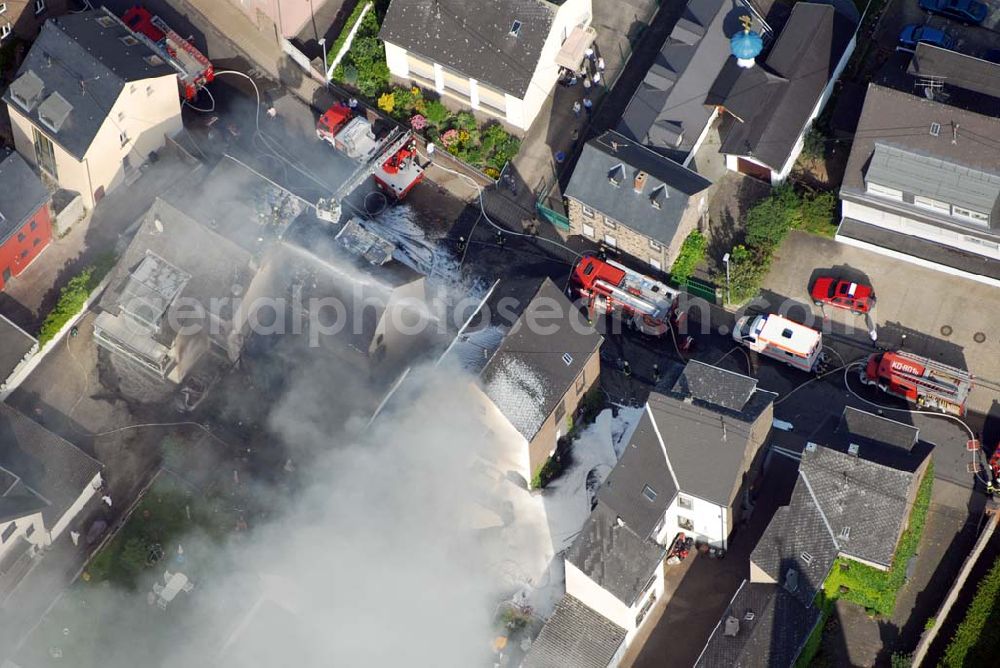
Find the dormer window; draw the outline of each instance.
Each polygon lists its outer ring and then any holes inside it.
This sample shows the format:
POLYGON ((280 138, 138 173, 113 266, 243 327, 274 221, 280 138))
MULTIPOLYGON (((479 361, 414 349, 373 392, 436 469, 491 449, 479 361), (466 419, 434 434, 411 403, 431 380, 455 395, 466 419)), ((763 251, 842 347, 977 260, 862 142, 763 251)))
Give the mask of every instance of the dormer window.
POLYGON ((939 136, 941 128, 940 124, 936 122, 932 122, 930 125, 929 134, 935 137, 939 136))
POLYGON ((509 34, 512 36, 517 37, 522 26, 522 22, 515 20, 512 24, 509 34))
POLYGON ((139 43, 134 36, 128 35, 120 37, 120 41, 127 47, 135 46, 139 43))
POLYGON ((662 208, 663 201, 670 198, 665 186, 661 184, 652 191, 650 195, 650 203, 653 208, 658 210, 662 208))

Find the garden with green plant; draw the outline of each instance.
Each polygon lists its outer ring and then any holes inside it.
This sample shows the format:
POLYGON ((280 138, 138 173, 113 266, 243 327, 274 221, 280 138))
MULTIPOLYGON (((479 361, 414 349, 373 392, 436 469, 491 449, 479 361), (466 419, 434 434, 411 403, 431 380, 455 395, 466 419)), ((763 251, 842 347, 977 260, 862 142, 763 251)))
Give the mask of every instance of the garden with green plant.
POLYGON ((837 228, 834 216, 837 200, 834 193, 799 191, 788 184, 777 188, 767 197, 750 208, 746 214, 744 242, 733 247, 730 252, 729 275, 730 302, 739 304, 748 301, 756 295, 771 265, 773 254, 792 230, 799 230, 829 238, 834 236, 837 228))
POLYGON ((38 337, 40 347, 43 346, 55 336, 67 322, 80 313, 90 295, 114 266, 117 257, 112 253, 105 253, 95 263, 86 267, 62 288, 57 303, 42 323, 38 337))
MULTIPOLYGON (((496 121, 479 125, 473 114, 467 111, 452 112, 440 100, 427 98, 419 87, 391 86, 389 71, 385 61, 385 46, 378 38, 383 10, 377 7, 365 14, 349 50, 331 74, 332 79, 352 90, 390 116, 466 163, 483 170, 489 177, 498 178, 503 166, 516 155, 520 148, 520 140, 507 132, 496 121)), ((346 40, 351 28, 358 19, 365 5, 361 3, 348 20, 343 31, 331 48, 328 55, 331 64, 346 40)))
POLYGON ((997 623, 1000 619, 1000 559, 998 559, 978 585, 975 596, 969 605, 964 617, 951 639, 939 664, 945 668, 961 668, 965 666, 981 666, 996 665, 998 661, 997 657, 1000 650, 1000 637, 996 632, 997 623))

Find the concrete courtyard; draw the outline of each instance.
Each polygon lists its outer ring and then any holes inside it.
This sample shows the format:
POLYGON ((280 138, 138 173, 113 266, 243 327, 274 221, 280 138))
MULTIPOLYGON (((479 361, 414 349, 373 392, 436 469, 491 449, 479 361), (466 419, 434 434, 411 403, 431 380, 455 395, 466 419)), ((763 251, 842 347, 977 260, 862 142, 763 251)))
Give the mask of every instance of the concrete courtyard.
MULTIPOLYGON (((878 298, 873 320, 878 326, 880 346, 903 347, 908 351, 969 369, 978 379, 969 401, 969 410, 986 415, 1000 398, 1000 336, 996 331, 996 315, 1000 309, 1000 291, 992 287, 800 232, 792 232, 778 251, 764 285, 764 295, 773 311, 781 307, 785 300, 795 301, 816 317, 854 328, 856 339, 867 340, 868 331, 864 320, 845 310, 813 306, 807 289, 817 274, 824 273, 870 281, 878 298)), ((800 317, 804 311, 795 309, 791 315, 800 317)))

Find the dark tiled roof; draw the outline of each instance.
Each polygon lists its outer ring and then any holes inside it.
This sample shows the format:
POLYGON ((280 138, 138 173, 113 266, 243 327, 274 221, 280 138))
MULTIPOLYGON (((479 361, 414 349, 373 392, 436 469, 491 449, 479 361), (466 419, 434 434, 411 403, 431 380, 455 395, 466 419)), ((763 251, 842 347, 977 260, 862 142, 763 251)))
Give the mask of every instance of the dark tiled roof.
POLYGON ((116 22, 105 28, 97 20, 105 15, 104 11, 97 10, 66 15, 46 21, 18 72, 19 77, 30 70, 44 83, 42 101, 58 92, 73 108, 56 133, 38 119, 38 105, 29 113, 12 100, 9 89, 2 98, 20 113, 25 114, 57 143, 78 159, 83 158, 107 116, 128 82, 174 74, 173 68, 165 63, 151 65, 144 59, 153 53, 140 41, 128 46, 120 38, 132 34, 124 26, 116 22))
POLYGON ((669 469, 648 411, 642 417, 632 436, 628 446, 598 492, 598 498, 629 526, 639 536, 648 538, 679 490, 669 469), (655 495, 652 500, 643 492, 648 488, 655 495))
POLYGON ((787 582, 789 570, 796 570, 797 589, 794 593, 804 605, 810 605, 838 554, 842 554, 886 567, 890 566, 897 542, 910 512, 906 494, 916 482, 915 474, 870 461, 861 456, 855 456, 829 448, 809 444, 802 454, 798 480, 788 506, 779 508, 751 555, 751 561, 782 586, 787 582))
POLYGON ((757 380, 731 371, 692 360, 686 366, 673 388, 674 392, 735 411, 741 411, 757 389, 757 380))
POLYGON ((880 416, 848 406, 844 410, 837 430, 842 433, 893 446, 909 451, 913 448, 919 437, 919 429, 914 426, 902 423, 883 416, 880 416))
POLYGON ((566 559, 601 587, 630 607, 635 602, 661 562, 665 554, 665 548, 639 536, 624 522, 619 523, 613 510, 599 502, 581 530, 579 535, 567 552, 566 559))
MULTIPOLYGON (((865 191, 865 174, 877 144, 887 144, 917 154, 951 164, 955 170, 967 169, 990 174, 1000 174, 1000 146, 982 141, 982 137, 1000 137, 1000 119, 968 111, 920 96, 873 84, 869 87, 846 169, 841 193, 863 198, 865 191), (941 128, 936 137, 930 133, 931 123, 938 123, 941 128)), ((977 228, 957 224, 953 219, 938 219, 925 212, 921 219, 933 224, 975 232, 977 228)))
POLYGON ((1000 98, 1000 65, 952 50, 921 43, 916 48, 907 70, 908 74, 925 79, 931 77, 939 79, 947 86, 952 86, 995 98, 1000 98))
POLYGON ((727 2, 723 0, 690 0, 681 16, 625 110, 618 129, 623 135, 673 155, 682 160, 693 147, 712 115, 712 108, 705 103, 706 96, 713 81, 730 57, 729 39, 739 28, 739 16, 748 12, 741 2, 727 2))
POLYGON ((681 492, 688 493, 722 506, 728 506, 733 492, 743 473, 741 469, 747 450, 751 445, 749 435, 753 424, 776 398, 774 393, 758 390, 753 393, 740 412, 732 410, 678 393, 652 393, 647 402, 656 422, 681 492))
MULTIPOLYGON (((19 519, 45 509, 48 505, 46 501, 15 478, 12 484, 0 486, 0 523, 19 519)), ((0 468, 0 475, 11 475, 0 468)))
POLYGON ((666 245, 674 243, 681 217, 688 206, 690 198, 708 189, 712 184, 696 173, 615 132, 609 131, 585 145, 564 195, 593 208, 626 226, 666 245), (648 174, 642 192, 635 192, 634 179, 640 171, 648 174), (612 184, 610 177, 614 173, 619 185, 612 184), (659 208, 653 207, 652 200, 655 196, 659 208))
POLYGON ((49 201, 50 193, 41 180, 18 153, 12 152, 4 158, 0 155, 0 246, 4 243, 20 229, 35 212, 49 201))
POLYGON ((817 446, 814 451, 805 450, 800 467, 800 475, 807 481, 831 528, 841 551, 847 555, 887 567, 891 565, 896 544, 911 510, 907 502, 907 492, 916 481, 914 473, 894 469, 865 459, 863 454, 856 456, 817 446))
POLYGON ((559 602, 553 614, 546 622, 521 665, 522 668, 606 668, 624 640, 626 631, 567 593, 559 602))
POLYGON ((0 407, 0 466, 18 476, 23 483, 49 503, 42 512, 47 528, 51 529, 77 499, 85 488, 103 468, 102 464, 90 457, 73 445, 3 403, 0 407))
POLYGON ((752 583, 744 580, 696 662, 695 668, 788 668, 793 665, 806 639, 820 619, 819 608, 805 606, 778 584, 752 583))
MULTIPOLYGON (((734 100, 745 116, 741 122, 734 123, 724 139, 720 151, 727 154, 751 156, 775 169, 780 169, 788 158, 806 123, 834 72, 857 26, 856 21, 836 10, 830 5, 798 1, 763 65, 770 71, 788 82, 765 86, 767 97, 762 99, 752 95, 755 106, 734 100)), ((759 66, 742 71, 739 77, 759 81, 762 72, 755 72, 759 66)), ((731 89, 745 98, 750 87, 735 83, 731 89)))
POLYGON ((0 349, 0 383, 5 382, 21 362, 32 350, 37 344, 37 340, 5 317, 0 314, 0 340, 4 341, 0 349))
POLYGON ((542 0, 392 0, 378 37, 385 41, 519 98, 525 97, 555 16, 556 7, 542 0), (517 36, 510 34, 515 20, 521 23, 517 36))
POLYGON ((821 587, 839 551, 831 531, 828 527, 821 512, 800 475, 788 506, 779 507, 751 554, 750 561, 773 579, 778 585, 795 590, 790 592, 806 607, 811 606, 816 593, 821 587))
POLYGON ((533 298, 481 373, 480 378, 486 394, 517 430, 530 442, 584 368, 588 360, 603 342, 603 337, 587 323, 577 309, 550 279, 546 278, 541 283, 533 298))

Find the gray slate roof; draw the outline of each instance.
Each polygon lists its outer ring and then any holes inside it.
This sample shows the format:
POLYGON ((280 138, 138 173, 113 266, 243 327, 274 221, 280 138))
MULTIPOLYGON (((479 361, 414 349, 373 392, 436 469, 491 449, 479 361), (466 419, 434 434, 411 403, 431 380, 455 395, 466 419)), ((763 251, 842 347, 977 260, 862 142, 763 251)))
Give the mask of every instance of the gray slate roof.
POLYGON ((85 488, 102 469, 103 465, 70 443, 21 414, 6 404, 0 404, 0 466, 19 477, 21 482, 32 490, 49 504, 42 511, 46 527, 51 529, 76 500, 85 488))
MULTIPOLYGON (((771 73, 788 81, 784 83, 775 80, 764 87, 767 93, 755 110, 743 99, 734 99, 733 103, 743 112, 742 122, 733 123, 719 149, 724 154, 751 156, 774 169, 780 169, 788 158, 807 121, 835 70, 857 26, 857 21, 836 10, 831 5, 808 2, 798 2, 766 58, 764 66, 771 73)), ((740 73, 738 78, 760 81, 759 64, 740 73)), ((736 98, 745 98, 749 87, 738 82, 730 88, 736 98)), ((724 99, 724 107, 730 102, 724 99)))
POLYGON ((777 585, 795 591, 790 591, 803 606, 810 607, 816 593, 821 587, 839 551, 838 546, 824 520, 823 515, 799 474, 789 505, 778 508, 751 554, 750 561, 772 578, 777 585))
POLYGON ((602 588, 606 590, 627 606, 633 605, 663 559, 666 551, 663 546, 639 536, 625 523, 619 524, 614 510, 599 502, 583 526, 577 538, 566 553, 566 559, 602 588))
MULTIPOLYGON (((854 199, 867 199, 875 202, 879 198, 864 195, 866 171, 878 145, 889 146, 925 158, 932 158, 948 164, 954 173, 1000 175, 1000 145, 981 138, 1000 137, 1000 119, 968 111, 919 96, 872 84, 868 88, 864 106, 850 154, 840 195, 854 199), (931 123, 938 123, 942 128, 936 137, 930 134, 931 123)), ((914 209, 913 215, 928 223, 962 230, 984 230, 971 224, 965 226, 953 218, 938 216, 924 209, 914 209)), ((985 230, 995 235, 1000 228, 1000 220, 995 220, 993 231, 985 230)))
POLYGON ((609 131, 585 145, 564 194, 600 212, 627 227, 666 245, 682 241, 675 238, 680 220, 692 197, 711 187, 711 182, 694 172, 613 131, 609 131), (648 175, 642 193, 635 192, 634 178, 641 171, 648 175), (656 208, 651 204, 654 195, 661 208, 656 208), (611 182, 613 172, 620 183, 616 185, 611 182))
POLYGON ((542 0, 392 0, 380 31, 380 39, 403 48, 421 57, 519 98, 526 94, 554 19, 556 7, 542 0), (517 36, 509 34, 515 20, 522 23, 517 36))
POLYGON ((12 100, 9 89, 3 96, 5 102, 20 113, 25 114, 58 144, 78 159, 82 159, 105 120, 109 110, 116 102, 128 82, 174 74, 173 68, 165 63, 151 65, 143 59, 153 53, 141 42, 128 46, 119 39, 132 33, 117 22, 105 28, 97 20, 106 14, 99 10, 66 15, 46 21, 18 72, 19 77, 30 71, 45 84, 39 102, 58 92, 72 108, 56 133, 39 120, 39 104, 29 113, 12 100))
POLYGON ((624 521, 630 529, 643 538, 650 538, 653 531, 679 490, 670 472, 652 422, 647 413, 643 415, 633 434, 628 446, 598 492, 598 499, 624 521), (643 492, 647 486, 656 494, 652 502, 643 492))
MULTIPOLYGON (((699 398, 675 392, 666 393, 652 392, 647 402, 657 425, 681 491, 727 507, 743 472, 741 468, 747 449, 750 445, 749 434, 753 424, 776 398, 774 393, 757 389, 738 411, 699 398)), ((745 385, 737 373, 733 385, 745 385)), ((645 447, 659 446, 658 442, 646 444, 643 440, 645 447)))
POLYGON ((816 607, 808 608, 778 584, 752 583, 744 580, 716 627, 696 663, 694 668, 787 668, 793 665, 806 640, 820 618, 820 612, 816 607), (727 635, 727 626, 734 626, 730 618, 735 618, 735 635, 727 635))
POLYGON ((896 469, 866 459, 864 449, 856 456, 821 446, 809 446, 803 453, 797 482, 789 505, 779 509, 752 553, 751 560, 783 586, 789 568, 797 569, 799 587, 795 595, 808 606, 839 553, 889 568, 899 538, 909 515, 908 492, 917 482, 916 475, 909 471, 896 469))
POLYGON ((517 430, 529 441, 533 439, 544 422, 584 368, 588 359, 602 345, 603 337, 586 322, 582 315, 550 279, 544 278, 534 296, 481 373, 480 378, 486 394, 517 430))
POLYGON ((625 638, 626 631, 569 594, 565 594, 533 643, 520 668, 606 668, 625 638))
MULTIPOLYGON (((865 176, 865 180, 916 195, 926 196, 988 214, 992 211, 1000 196, 1000 171, 988 172, 894 146, 890 140, 876 140, 865 176)), ((943 132, 950 133, 946 127, 943 132)))
POLYGON ((902 423, 892 419, 847 406, 843 412, 838 430, 852 436, 900 448, 909 452, 915 445, 919 437, 919 429, 914 426, 902 423))
POLYGON ((19 231, 31 216, 50 200, 50 193, 38 176, 18 153, 12 152, 4 158, 0 159, 0 246, 19 231))
POLYGON ((674 392, 735 411, 742 411, 757 388, 757 380, 749 377, 695 360, 690 360, 673 387, 674 392))
POLYGON ((0 349, 0 383, 5 382, 21 362, 32 350, 37 344, 37 340, 4 316, 0 315, 0 340, 4 341, 0 349))
POLYGON ((741 3, 722 0, 690 0, 639 87, 627 106, 617 129, 623 135, 658 149, 665 149, 682 161, 692 148, 712 115, 712 108, 704 102, 712 83, 730 56, 729 39, 739 28, 739 16, 749 12, 741 3))
POLYGON ((909 74, 922 78, 934 77, 942 79, 945 86, 953 86, 995 98, 1000 98, 1000 65, 952 50, 923 43, 918 44, 907 70, 909 74))
POLYGON ((16 520, 40 511, 47 507, 48 503, 36 493, 21 482, 18 476, 0 468, 0 523, 16 520))

